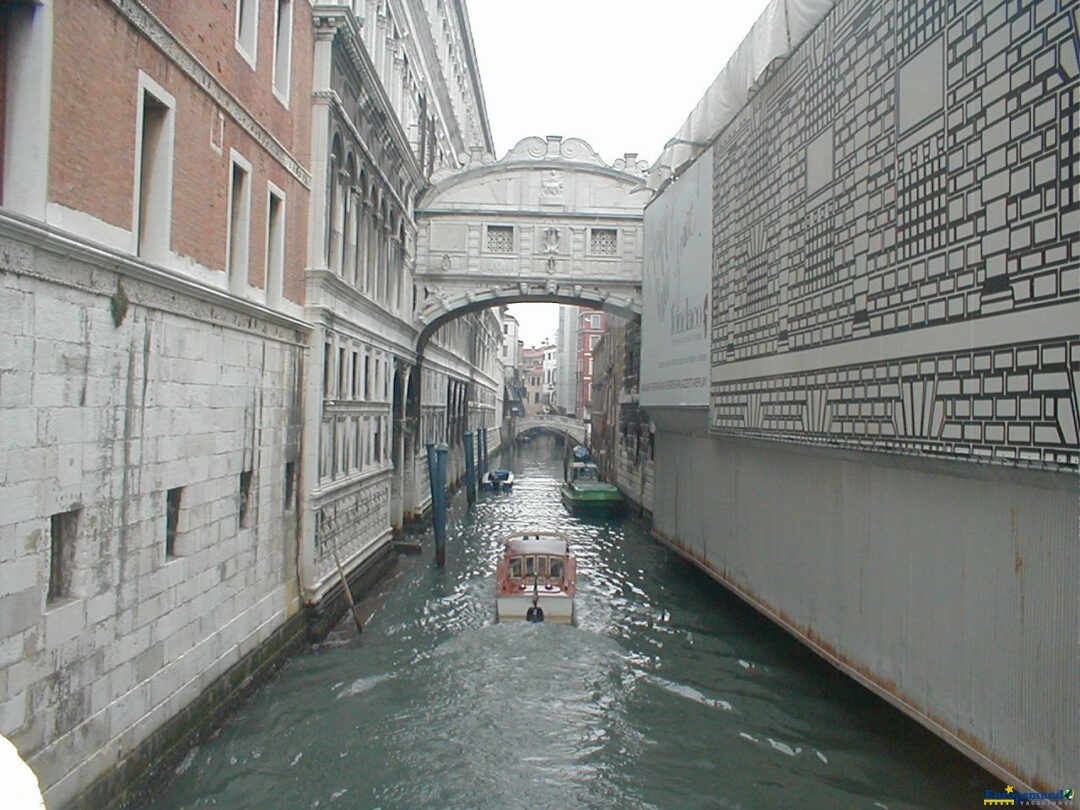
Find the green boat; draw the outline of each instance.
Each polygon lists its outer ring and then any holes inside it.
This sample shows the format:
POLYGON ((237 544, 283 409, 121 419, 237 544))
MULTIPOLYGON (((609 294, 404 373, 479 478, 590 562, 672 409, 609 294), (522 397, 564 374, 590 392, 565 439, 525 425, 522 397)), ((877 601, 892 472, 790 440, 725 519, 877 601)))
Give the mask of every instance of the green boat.
POLYGON ((624 496, 614 485, 600 481, 599 469, 595 463, 588 461, 575 461, 567 466, 566 480, 561 486, 561 493, 564 504, 571 510, 599 510, 616 511, 621 509, 624 503, 624 496))

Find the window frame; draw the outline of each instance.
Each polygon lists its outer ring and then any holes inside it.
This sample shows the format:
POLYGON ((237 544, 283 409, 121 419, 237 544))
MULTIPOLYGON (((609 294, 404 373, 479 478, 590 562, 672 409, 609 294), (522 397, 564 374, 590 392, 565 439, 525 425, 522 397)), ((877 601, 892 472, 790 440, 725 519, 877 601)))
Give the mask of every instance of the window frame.
POLYGON ((610 227, 589 227, 589 255, 600 257, 615 257, 618 255, 619 241, 619 229, 610 227), (613 234, 614 240, 611 253, 597 251, 595 248, 595 241, 596 235, 601 232, 613 234))
POLYGON ((485 224, 483 251, 481 252, 499 256, 509 256, 514 254, 518 242, 515 225, 497 225, 485 224), (505 251, 491 249, 491 235, 493 230, 500 232, 509 232, 510 238, 510 249, 505 251))
POLYGON ((176 98, 142 70, 138 72, 135 130, 134 183, 132 206, 132 253, 147 260, 160 262, 168 256, 171 246, 172 204, 175 161, 175 126, 176 98), (164 125, 154 157, 153 176, 148 188, 144 188, 144 151, 147 145, 144 136, 145 117, 148 96, 156 105, 165 109, 164 125), (144 206, 152 193, 154 210, 148 213, 144 206))
POLYGON ((252 179, 252 164, 234 149, 230 149, 228 180, 226 239, 226 277, 229 291, 237 295, 246 295, 250 280, 251 193, 252 179), (245 179, 241 191, 240 212, 236 211, 234 174, 237 167, 243 172, 245 179), (239 227, 240 234, 234 233, 234 221, 239 227))
POLYGON ((284 281, 287 223, 287 200, 285 192, 272 182, 268 181, 267 186, 266 247, 264 274, 265 293, 267 305, 272 307, 280 305, 284 297, 284 281), (272 215, 275 200, 277 204, 277 222, 272 215))
POLYGON ((272 61, 272 77, 271 82, 274 95, 285 108, 289 110, 289 100, 291 84, 291 66, 294 7, 293 0, 276 0, 274 15, 274 35, 272 61), (282 27, 282 12, 284 8, 287 16, 286 28, 282 27), (284 46, 284 64, 282 64, 282 50, 284 46))
POLYGON ((259 0, 237 0, 234 45, 236 50, 254 71, 257 67, 259 0), (245 27, 245 22, 250 22, 250 28, 245 27))

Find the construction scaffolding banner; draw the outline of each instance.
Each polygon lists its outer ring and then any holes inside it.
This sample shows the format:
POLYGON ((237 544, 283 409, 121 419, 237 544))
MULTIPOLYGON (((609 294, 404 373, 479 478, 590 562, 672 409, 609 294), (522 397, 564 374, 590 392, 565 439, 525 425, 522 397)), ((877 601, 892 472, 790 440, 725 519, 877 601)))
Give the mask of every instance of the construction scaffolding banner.
POLYGON ((644 261, 640 403, 644 406, 673 406, 704 407, 708 405, 708 390, 710 341, 712 238, 712 151, 706 151, 684 172, 679 181, 668 186, 645 210, 644 261))

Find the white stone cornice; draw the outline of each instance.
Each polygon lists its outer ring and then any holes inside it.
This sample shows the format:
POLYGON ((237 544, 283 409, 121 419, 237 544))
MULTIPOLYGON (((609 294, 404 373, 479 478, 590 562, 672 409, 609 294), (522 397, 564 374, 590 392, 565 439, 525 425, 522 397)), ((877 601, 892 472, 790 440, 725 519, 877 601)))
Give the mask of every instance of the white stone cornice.
POLYGON ((307 309, 312 321, 323 320, 324 314, 332 318, 335 324, 354 323, 356 332, 369 332, 373 335, 379 335, 387 347, 392 347, 397 354, 403 352, 402 345, 386 337, 395 334, 405 338, 404 344, 408 349, 415 345, 418 329, 415 325, 389 311, 365 294, 349 284, 329 269, 308 269, 306 273, 308 292, 305 298, 309 301, 307 309), (382 330, 375 332, 370 326, 366 328, 344 316, 337 302, 345 304, 364 317, 367 323, 378 325, 382 330))
POLYGON ((163 23, 138 0, 109 0, 119 13, 138 31, 143 35, 185 75, 198 86, 256 142, 306 188, 310 189, 311 180, 310 171, 301 164, 272 133, 268 130, 228 91, 168 29, 163 23))
POLYGON ((218 288, 208 286, 114 249, 81 240, 63 231, 0 209, 0 274, 7 272, 39 279, 108 298, 116 293, 115 279, 119 277, 124 282, 126 295, 131 304, 150 309, 175 312, 181 297, 186 306, 184 313, 186 317, 296 345, 305 345, 311 326, 305 322, 218 288), (53 268, 54 262, 35 262, 35 250, 67 257, 90 272, 69 272, 65 275, 43 272, 44 268, 53 268))

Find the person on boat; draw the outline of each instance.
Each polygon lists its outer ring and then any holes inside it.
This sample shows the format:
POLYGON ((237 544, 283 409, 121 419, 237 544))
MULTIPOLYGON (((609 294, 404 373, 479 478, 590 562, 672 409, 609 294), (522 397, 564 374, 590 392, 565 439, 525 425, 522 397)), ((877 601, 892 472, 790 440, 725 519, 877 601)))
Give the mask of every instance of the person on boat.
POLYGON ((533 600, 532 606, 528 608, 526 615, 526 621, 533 623, 540 623, 544 621, 544 614, 542 608, 539 607, 538 602, 538 597, 534 597, 533 600))

